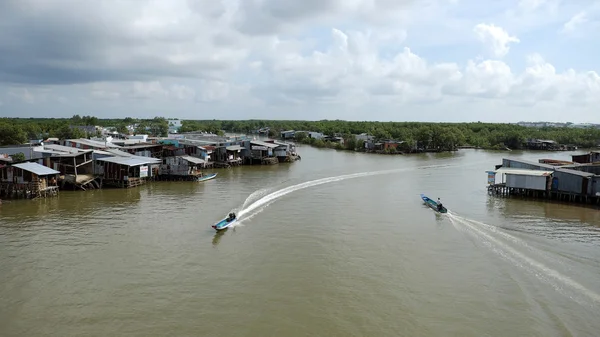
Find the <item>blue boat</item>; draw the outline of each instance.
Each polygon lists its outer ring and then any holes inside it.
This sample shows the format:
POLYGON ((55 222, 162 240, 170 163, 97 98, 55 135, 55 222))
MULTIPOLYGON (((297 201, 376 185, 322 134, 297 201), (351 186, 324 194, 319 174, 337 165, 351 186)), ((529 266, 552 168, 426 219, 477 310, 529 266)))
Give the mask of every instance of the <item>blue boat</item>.
POLYGON ((204 175, 196 179, 197 182, 201 182, 213 179, 214 178, 217 176, 217 173, 211 173, 213 174, 204 175))
POLYGON ((235 213, 230 213, 227 218, 223 219, 211 227, 218 231, 223 230, 231 226, 231 225, 237 221, 237 217, 236 217, 235 213))
POLYGON ((428 206, 437 212, 442 213, 447 213, 447 208, 442 205, 441 208, 439 207, 437 202, 431 199, 423 194, 420 194, 421 198, 425 203, 428 206))

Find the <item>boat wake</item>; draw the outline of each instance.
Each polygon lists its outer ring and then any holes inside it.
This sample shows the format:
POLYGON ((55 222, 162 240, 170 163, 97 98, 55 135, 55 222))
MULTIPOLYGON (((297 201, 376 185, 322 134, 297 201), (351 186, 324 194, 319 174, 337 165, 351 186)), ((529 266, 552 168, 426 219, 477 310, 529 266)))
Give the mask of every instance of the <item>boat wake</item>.
POLYGON ((448 214, 448 219, 457 230, 468 234, 475 239, 477 243, 481 243, 488 247, 491 251, 510 263, 523 269, 527 272, 533 275, 543 282, 551 286, 558 292, 570 298, 580 304, 593 307, 600 304, 600 295, 560 272, 547 266, 532 256, 537 255, 540 259, 545 258, 549 260, 553 263, 559 262, 547 254, 533 247, 526 242, 510 234, 503 231, 499 228, 488 224, 463 217, 449 211, 448 214), (527 250, 527 254, 514 247, 517 246, 527 250))
POLYGON ((233 227, 241 226, 246 221, 260 213, 273 202, 282 197, 293 192, 311 187, 350 179, 403 172, 420 169, 425 169, 447 167, 454 167, 459 165, 442 164, 438 165, 433 165, 405 168, 377 171, 357 173, 324 178, 305 182, 287 187, 268 194, 269 189, 261 189, 251 194, 246 200, 237 214, 238 220, 233 227))

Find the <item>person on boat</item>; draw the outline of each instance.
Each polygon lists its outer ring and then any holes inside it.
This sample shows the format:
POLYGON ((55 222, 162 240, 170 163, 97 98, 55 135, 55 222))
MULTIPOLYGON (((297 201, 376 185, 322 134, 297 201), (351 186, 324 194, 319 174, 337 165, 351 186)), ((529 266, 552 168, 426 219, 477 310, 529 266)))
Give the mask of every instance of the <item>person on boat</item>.
POLYGON ((439 197, 438 196, 437 203, 437 207, 438 211, 441 211, 443 207, 442 203, 439 197))
POLYGON ((232 212, 231 214, 230 212, 227 220, 229 222, 233 221, 236 217, 235 213, 232 212))

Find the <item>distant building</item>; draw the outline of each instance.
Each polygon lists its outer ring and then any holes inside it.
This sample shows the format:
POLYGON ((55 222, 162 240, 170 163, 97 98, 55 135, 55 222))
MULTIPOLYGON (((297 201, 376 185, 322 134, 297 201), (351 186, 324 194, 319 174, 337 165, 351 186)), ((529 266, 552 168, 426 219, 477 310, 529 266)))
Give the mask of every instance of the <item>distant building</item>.
POLYGON ((182 127, 182 121, 178 119, 168 119, 168 123, 169 133, 178 133, 180 128, 182 127))
POLYGON ((322 139, 326 136, 323 133, 319 132, 313 132, 309 131, 308 133, 308 137, 311 138, 318 139, 322 139))
POLYGON ((369 141, 373 141, 375 137, 370 135, 366 133, 362 133, 358 135, 355 135, 355 139, 357 140, 361 140, 366 142, 369 141))
POLYGON ((295 137, 296 130, 288 130, 286 131, 282 131, 281 134, 281 138, 284 139, 290 139, 295 137))

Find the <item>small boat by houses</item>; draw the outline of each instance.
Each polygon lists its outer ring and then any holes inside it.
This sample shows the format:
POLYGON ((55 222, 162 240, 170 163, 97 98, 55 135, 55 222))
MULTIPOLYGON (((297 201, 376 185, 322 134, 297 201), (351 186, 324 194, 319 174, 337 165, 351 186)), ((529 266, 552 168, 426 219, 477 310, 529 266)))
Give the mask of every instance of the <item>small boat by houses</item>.
POLYGON ((217 176, 217 173, 212 173, 210 174, 205 175, 203 174, 201 175, 196 177, 196 181, 199 182, 201 182, 213 179, 217 176))

